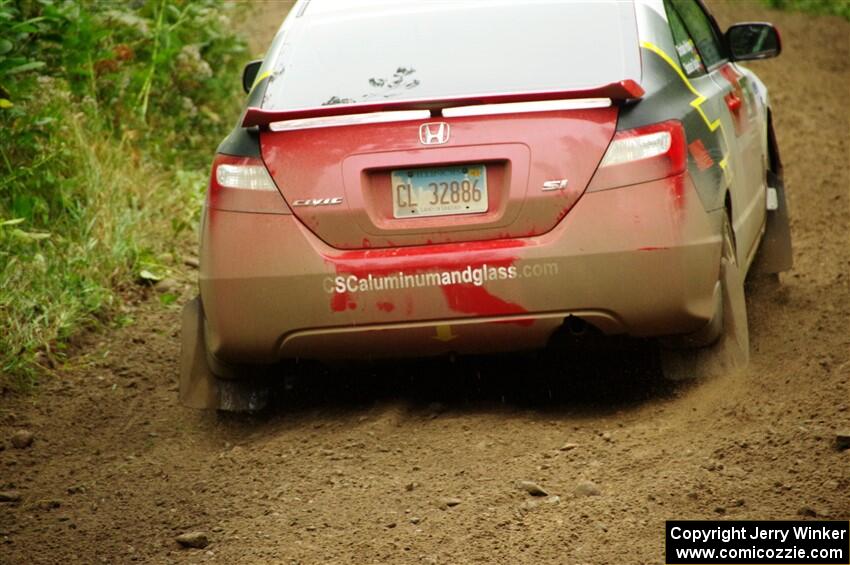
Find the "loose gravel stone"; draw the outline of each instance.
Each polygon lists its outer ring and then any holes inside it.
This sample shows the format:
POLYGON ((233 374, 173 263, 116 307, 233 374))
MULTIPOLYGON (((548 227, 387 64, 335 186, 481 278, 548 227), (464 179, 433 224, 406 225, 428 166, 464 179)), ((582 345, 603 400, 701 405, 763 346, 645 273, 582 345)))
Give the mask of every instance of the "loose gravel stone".
POLYGON ((156 283, 155 290, 160 293, 169 293, 176 292, 180 289, 180 285, 175 279, 166 278, 156 283))
POLYGON ((11 442, 14 447, 18 449, 23 449, 27 448, 31 446, 34 440, 34 434, 28 430, 18 430, 13 434, 11 438, 11 442))
POLYGON ((209 540, 205 532, 195 531, 193 532, 188 532, 180 535, 175 538, 176 542, 182 547, 187 548, 192 548, 201 549, 207 547, 209 544, 209 540))
POLYGON ((21 495, 19 491, 13 490, 9 490, 7 491, 0 491, 0 503, 6 503, 17 502, 21 500, 21 495))
POLYGON ((41 510, 48 511, 56 509, 61 507, 63 501, 56 499, 45 499, 38 502, 36 506, 41 510))
POLYGON ((516 484, 517 488, 525 491, 529 494, 533 496, 548 496, 549 493, 542 487, 536 483, 531 481, 523 480, 519 480, 516 484))
POLYGON ((589 496, 599 496, 602 494, 601 490, 598 485, 591 481, 582 481, 577 484, 574 490, 575 495, 580 497, 589 496))

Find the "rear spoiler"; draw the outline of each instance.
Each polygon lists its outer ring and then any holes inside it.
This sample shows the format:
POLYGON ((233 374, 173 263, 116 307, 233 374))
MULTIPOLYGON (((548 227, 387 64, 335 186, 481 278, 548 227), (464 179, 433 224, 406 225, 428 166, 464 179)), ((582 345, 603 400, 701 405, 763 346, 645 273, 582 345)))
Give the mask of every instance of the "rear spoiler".
POLYGON ((493 94, 453 98, 394 101, 388 100, 373 103, 332 105, 310 108, 278 111, 251 107, 247 108, 242 121, 242 127, 260 126, 264 127, 276 122, 329 116, 352 115, 404 110, 429 110, 433 112, 455 106, 469 106, 473 105, 589 98, 606 98, 616 101, 625 101, 641 99, 644 94, 643 88, 634 80, 626 80, 591 89, 564 91, 551 91, 505 94, 493 94))

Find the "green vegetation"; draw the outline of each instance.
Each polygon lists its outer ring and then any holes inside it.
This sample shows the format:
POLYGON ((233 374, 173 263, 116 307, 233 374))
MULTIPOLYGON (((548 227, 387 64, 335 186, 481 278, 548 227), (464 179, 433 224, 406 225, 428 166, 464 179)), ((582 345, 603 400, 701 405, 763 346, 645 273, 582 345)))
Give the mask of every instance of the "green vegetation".
POLYGON ((105 2, 62 0, 0 0, 0 385, 28 386, 46 366, 61 358, 67 339, 86 325, 118 320, 123 293, 141 279, 163 276, 192 236, 213 148, 229 128, 220 115, 235 115, 240 98, 239 70, 246 57, 243 41, 233 31, 234 4, 208 0, 152 0, 145 2, 105 2))
POLYGON ((818 14, 835 15, 843 17, 850 20, 850 0, 763 0, 764 3, 773 8, 779 9, 800 11, 818 14))

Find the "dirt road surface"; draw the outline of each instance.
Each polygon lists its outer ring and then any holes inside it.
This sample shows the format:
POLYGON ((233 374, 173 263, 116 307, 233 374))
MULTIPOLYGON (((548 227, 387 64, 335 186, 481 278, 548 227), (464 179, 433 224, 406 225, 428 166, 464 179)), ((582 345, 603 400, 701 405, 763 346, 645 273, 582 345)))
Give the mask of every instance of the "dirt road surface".
MULTIPOLYGON (((748 288, 753 359, 747 370, 693 385, 672 387, 620 365, 567 362, 559 366, 539 365, 523 357, 480 364, 407 363, 369 371, 343 370, 299 382, 269 415, 222 418, 178 407, 176 391, 179 307, 161 305, 153 292, 134 307, 135 324, 113 332, 83 336, 76 355, 32 395, 0 397, 0 490, 18 492, 18 502, 0 502, 0 563, 528 563, 609 564, 662 563, 665 519, 850 518, 850 452, 834 448, 835 431, 850 428, 850 271, 848 150, 850 75, 850 24, 838 19, 768 11, 750 2, 713 2, 723 26, 735 20, 772 20, 781 28, 785 51, 778 60, 753 64, 771 89, 790 200, 797 266, 778 283, 756 279, 748 288), (191 531, 204 531, 210 542, 204 549, 180 549, 174 536, 191 531), (534 498, 514 485, 519 479, 538 482, 551 496, 534 498), (35 439, 29 448, 14 448, 10 437, 19 429, 31 430, 35 439)), ((195 271, 185 269, 182 300, 193 295, 195 271)))

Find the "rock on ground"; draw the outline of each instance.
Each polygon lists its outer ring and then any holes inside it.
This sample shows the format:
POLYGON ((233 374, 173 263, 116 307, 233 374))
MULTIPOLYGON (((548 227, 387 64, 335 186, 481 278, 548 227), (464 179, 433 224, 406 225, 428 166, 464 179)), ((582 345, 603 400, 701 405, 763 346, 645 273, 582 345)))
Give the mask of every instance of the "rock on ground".
POLYGON ((18 491, 12 490, 5 491, 0 491, 0 502, 17 502, 21 500, 21 495, 18 491))
POLYGON ((34 434, 28 430, 18 430, 12 435, 11 440, 12 445, 16 448, 21 449, 27 448, 31 446, 34 440, 34 434))
POLYGON ((209 544, 209 540, 206 534, 199 531, 189 532, 180 535, 175 538, 176 542, 181 546, 187 548, 194 548, 201 549, 207 547, 209 544))
POLYGON ((575 486, 574 492, 576 496, 598 496, 602 494, 602 492, 598 485, 591 481, 581 481, 575 486))
POLYGON ((533 496, 548 496, 549 493, 542 487, 536 483, 531 481, 521 480, 516 483, 517 488, 523 490, 529 494, 533 496))

